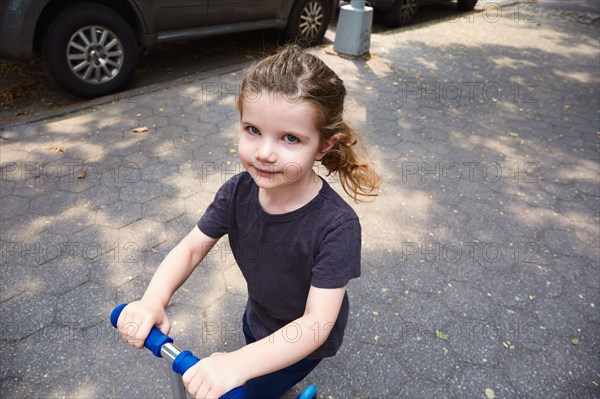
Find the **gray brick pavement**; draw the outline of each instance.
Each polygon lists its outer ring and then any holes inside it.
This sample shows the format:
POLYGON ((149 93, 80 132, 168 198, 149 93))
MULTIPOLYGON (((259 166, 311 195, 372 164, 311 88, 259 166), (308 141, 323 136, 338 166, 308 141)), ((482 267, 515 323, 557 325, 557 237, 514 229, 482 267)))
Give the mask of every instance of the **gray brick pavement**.
MULTIPOLYGON (((326 360, 308 379, 319 384, 323 397, 483 398, 492 390, 496 397, 564 398, 600 396, 600 358, 599 151, 598 27, 538 9, 534 21, 515 19, 515 6, 506 6, 497 22, 476 12, 452 21, 435 21, 401 30, 373 34, 370 60, 344 60, 331 55, 328 48, 311 49, 341 75, 349 89, 348 119, 362 134, 383 179, 380 197, 372 204, 355 206, 363 224, 363 276, 350 285, 352 316, 343 348, 335 358, 326 360)), ((191 229, 224 179, 241 170, 236 156, 237 118, 233 89, 241 82, 242 70, 181 84, 168 84, 149 93, 67 115, 3 129, 0 149, 2 160, 0 298, 0 396, 4 398, 39 397, 169 397, 169 390, 160 361, 124 346, 106 320, 113 305, 139 298, 163 255, 191 229), (133 127, 148 126, 148 133, 133 134, 133 127)), ((243 345, 239 327, 246 286, 223 239, 173 299, 169 311, 177 343, 202 355, 243 345)))

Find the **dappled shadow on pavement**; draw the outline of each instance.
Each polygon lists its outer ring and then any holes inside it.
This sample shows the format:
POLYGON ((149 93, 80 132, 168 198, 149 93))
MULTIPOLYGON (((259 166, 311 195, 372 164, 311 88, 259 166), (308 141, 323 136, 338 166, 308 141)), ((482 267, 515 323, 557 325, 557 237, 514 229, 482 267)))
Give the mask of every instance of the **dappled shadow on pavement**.
MULTIPOLYGON (((336 358, 325 361, 309 379, 321 386, 322 397, 478 397, 493 389, 497 397, 592 397, 598 393, 597 349, 600 344, 598 226, 599 199, 597 33, 584 25, 550 25, 540 14, 540 24, 518 24, 511 18, 490 22, 464 19, 452 23, 393 31, 372 37, 372 56, 369 61, 337 59, 322 48, 312 49, 343 77, 349 92, 347 119, 363 133, 370 154, 383 177, 380 197, 371 204, 354 205, 363 225, 363 276, 349 285, 352 315, 345 344, 336 358)), ((169 396, 162 369, 149 364, 148 354, 126 349, 106 322, 113 305, 139 297, 163 256, 191 229, 225 179, 242 170, 235 154, 239 121, 234 99, 243 75, 240 71, 173 87, 55 119, 11 128, 2 133, 1 297, 2 331, 2 397, 42 396, 123 397, 169 396), (133 133, 140 126, 149 131, 133 133)), ((246 289, 224 239, 174 298, 169 311, 177 341, 202 355, 242 345, 238 327, 246 289)), ((335 177, 327 179, 339 191, 335 177)))

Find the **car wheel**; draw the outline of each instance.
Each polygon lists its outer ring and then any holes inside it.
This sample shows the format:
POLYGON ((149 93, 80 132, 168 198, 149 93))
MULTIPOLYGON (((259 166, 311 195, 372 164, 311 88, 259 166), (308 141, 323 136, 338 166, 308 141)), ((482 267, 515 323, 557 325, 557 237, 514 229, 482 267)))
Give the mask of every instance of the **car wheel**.
POLYGON ((468 11, 473 10, 477 2, 477 0, 458 0, 457 5, 458 10, 463 11, 468 11))
POLYGON ((320 43, 322 40, 329 24, 331 17, 331 12, 329 0, 298 0, 294 5, 289 18, 286 30, 287 37, 302 45, 311 46, 320 43))
POLYGON ((393 7, 386 13, 384 17, 384 21, 385 25, 392 27, 398 27, 406 25, 410 23, 416 14, 419 6, 419 0, 397 0, 393 7))
POLYGON ((84 4, 69 8, 59 14, 51 23, 45 35, 43 46, 44 57, 53 78, 66 90, 80 97, 87 98, 95 97, 115 92, 127 84, 133 75, 136 62, 138 49, 134 33, 126 21, 114 11, 104 6, 92 4, 84 4))

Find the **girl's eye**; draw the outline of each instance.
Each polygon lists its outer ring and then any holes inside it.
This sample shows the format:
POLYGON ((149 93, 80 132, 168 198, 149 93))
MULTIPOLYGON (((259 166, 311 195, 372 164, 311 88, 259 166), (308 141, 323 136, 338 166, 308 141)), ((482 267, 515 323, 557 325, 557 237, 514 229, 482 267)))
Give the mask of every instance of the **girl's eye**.
POLYGON ((256 135, 260 134, 260 132, 256 127, 252 126, 249 126, 246 128, 248 132, 254 135, 256 135))
POLYGON ((297 137, 290 134, 288 134, 284 136, 284 141, 286 141, 288 143, 295 143, 299 142, 299 139, 297 137))

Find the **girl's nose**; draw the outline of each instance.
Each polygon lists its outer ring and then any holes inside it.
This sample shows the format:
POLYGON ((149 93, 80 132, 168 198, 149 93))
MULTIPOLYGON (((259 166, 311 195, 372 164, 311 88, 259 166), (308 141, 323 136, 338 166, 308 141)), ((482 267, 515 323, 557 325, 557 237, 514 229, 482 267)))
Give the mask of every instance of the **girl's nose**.
POLYGON ((261 143, 257 146, 256 150, 255 155, 256 160, 262 163, 275 163, 277 159, 277 156, 275 152, 272 144, 267 140, 261 140, 261 143))

